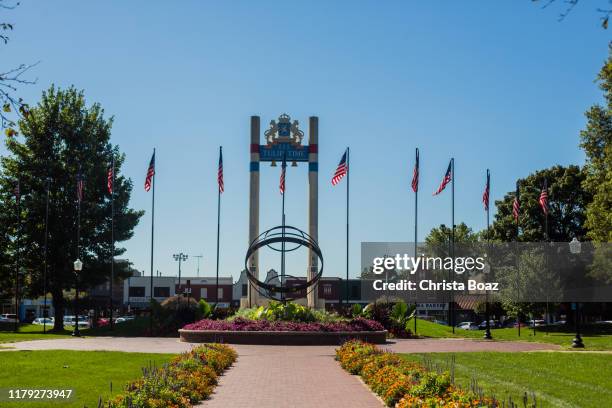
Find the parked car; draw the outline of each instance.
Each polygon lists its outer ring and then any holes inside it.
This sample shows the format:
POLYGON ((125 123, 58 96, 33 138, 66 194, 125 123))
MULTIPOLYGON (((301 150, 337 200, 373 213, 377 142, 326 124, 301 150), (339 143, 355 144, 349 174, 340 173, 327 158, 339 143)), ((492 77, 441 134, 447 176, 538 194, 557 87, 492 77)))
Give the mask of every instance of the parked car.
MULTIPOLYGON (((489 324, 490 328, 499 328, 500 326, 498 321, 494 320, 489 320, 489 324)), ((479 329, 484 330, 486 329, 486 320, 483 320, 478 326, 479 329)))
POLYGON ((531 320, 529 321, 529 325, 532 327, 537 327, 545 325, 545 321, 544 320, 536 319, 535 320, 531 320))
POLYGON ((38 325, 42 325, 46 324, 47 325, 53 325, 53 320, 49 318, 35 318, 32 322, 32 324, 38 325))
POLYGON ((0 315, 0 322, 7 323, 13 323, 18 322, 18 318, 16 314, 4 314, 0 315))
POLYGON ((461 322, 458 326, 457 324, 457 328, 465 330, 479 330, 478 325, 477 325, 473 322, 461 322))

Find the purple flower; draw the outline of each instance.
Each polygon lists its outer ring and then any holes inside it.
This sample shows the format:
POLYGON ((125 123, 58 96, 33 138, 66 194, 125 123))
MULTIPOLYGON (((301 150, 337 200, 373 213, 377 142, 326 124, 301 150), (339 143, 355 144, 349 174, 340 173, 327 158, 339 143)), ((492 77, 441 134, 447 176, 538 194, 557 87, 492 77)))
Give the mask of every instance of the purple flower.
POLYGON ((336 322, 326 323, 312 322, 308 323, 284 321, 250 320, 242 318, 237 318, 232 321, 216 320, 206 319, 184 326, 184 329, 191 330, 207 330, 230 331, 272 331, 285 332, 289 331, 294 332, 328 332, 373 331, 380 331, 384 330, 383 326, 379 323, 375 321, 362 318, 356 318, 347 322, 336 322))

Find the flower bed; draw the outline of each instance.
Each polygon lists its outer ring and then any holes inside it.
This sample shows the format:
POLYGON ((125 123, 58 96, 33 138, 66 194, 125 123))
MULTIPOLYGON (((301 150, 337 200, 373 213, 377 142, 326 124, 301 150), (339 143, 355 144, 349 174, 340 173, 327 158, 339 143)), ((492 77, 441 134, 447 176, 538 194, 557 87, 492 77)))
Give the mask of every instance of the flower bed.
POLYGON ((284 321, 252 320, 241 318, 237 318, 231 321, 225 320, 213 320, 205 319, 195 323, 187 325, 179 332, 182 341, 191 342, 214 342, 240 344, 296 344, 307 345, 340 344, 349 339, 359 339, 374 343, 384 343, 386 339, 386 332, 381 324, 375 321, 359 318, 350 321, 328 322, 298 322, 284 321))
POLYGON ((233 364, 237 357, 236 352, 228 346, 216 344, 206 344, 195 348, 174 358, 170 363, 161 367, 151 367, 143 369, 144 374, 142 378, 128 384, 124 393, 116 397, 103 406, 111 408, 160 408, 164 407, 183 408, 188 408, 206 398, 211 394, 219 375, 233 364))
POLYGON ((390 407, 403 408, 416 407, 425 408, 444 407, 461 408, 484 407, 498 406, 494 399, 461 390, 455 387, 451 382, 448 372, 440 373, 429 371, 419 364, 405 361, 395 354, 383 351, 371 344, 355 341, 346 343, 336 350, 336 359, 340 362, 341 366, 351 374, 360 375, 365 383, 390 407))
POLYGON ((231 321, 225 320, 214 320, 206 319, 184 326, 183 329, 188 330, 204 330, 227 331, 263 331, 286 332, 340 332, 363 331, 384 331, 383 325, 375 321, 362 318, 358 318, 345 322, 307 322, 309 323, 286 321, 252 320, 241 318, 237 318, 231 321))

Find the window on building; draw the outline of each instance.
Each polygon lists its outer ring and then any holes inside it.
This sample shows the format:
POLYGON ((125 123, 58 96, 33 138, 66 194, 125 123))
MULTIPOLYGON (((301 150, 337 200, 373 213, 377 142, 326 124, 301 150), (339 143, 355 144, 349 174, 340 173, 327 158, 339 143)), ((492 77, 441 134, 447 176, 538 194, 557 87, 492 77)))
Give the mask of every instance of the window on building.
POLYGON ((330 284, 324 284, 323 287, 323 291, 324 295, 331 295, 332 291, 332 285, 330 284))
POLYGON ((245 297, 248 295, 248 286, 247 284, 243 284, 242 287, 242 295, 240 296, 245 297))
POLYGON ((204 299, 207 299, 208 297, 207 288, 201 288, 200 291, 200 297, 204 299))
POLYGON ((138 286, 132 286, 130 287, 129 288, 129 296, 132 297, 145 297, 145 288, 143 285, 142 287, 138 286))
POLYGON ((170 287, 154 287, 154 297, 169 297, 170 295, 170 287))
POLYGON ((218 292, 217 295, 219 300, 221 300, 223 297, 223 288, 218 288, 218 292))

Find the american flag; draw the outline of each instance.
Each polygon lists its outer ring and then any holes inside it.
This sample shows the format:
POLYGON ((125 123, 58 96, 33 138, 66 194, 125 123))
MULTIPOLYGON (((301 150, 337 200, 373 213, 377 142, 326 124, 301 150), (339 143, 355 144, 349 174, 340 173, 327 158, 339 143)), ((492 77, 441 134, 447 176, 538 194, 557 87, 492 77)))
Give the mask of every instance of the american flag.
POLYGON ((286 172, 286 161, 285 156, 283 156, 283 160, 281 168, 280 183, 279 185, 280 193, 283 194, 285 193, 286 172))
POLYGON ((546 215, 548 215, 548 197, 547 180, 544 180, 544 184, 539 198, 539 202, 543 212, 546 215))
POLYGON ((15 199, 17 204, 21 203, 20 202, 20 181, 18 180, 17 179, 16 184, 14 190, 15 199))
POLYGON ((113 163, 109 169, 108 168, 107 177, 107 186, 109 194, 113 194, 114 172, 114 161, 113 163))
POLYGON ((413 192, 418 192, 419 174, 419 150, 420 149, 416 148, 416 159, 414 168, 413 173, 412 184, 411 182, 413 192))
POLYGON ((434 196, 440 194, 451 181, 452 179, 452 159, 449 163, 448 167, 443 179, 438 188, 433 194, 434 196))
POLYGON ((80 203, 83 199, 84 187, 84 178, 81 172, 79 171, 77 175, 77 198, 80 203))
POLYGON ((515 197, 513 203, 513 207, 512 211, 514 218, 518 224, 519 221, 520 205, 520 198, 519 187, 517 183, 515 197))
POLYGON ((490 173, 488 168, 487 170, 486 183, 484 193, 483 191, 482 201, 486 212, 489 208, 489 204, 490 186, 490 173))
POLYGON ((336 169, 331 182, 333 186, 337 185, 341 180, 343 177, 347 175, 348 170, 348 166, 346 162, 347 152, 345 151, 336 169))
POLYGON ((155 150, 151 158, 149 166, 147 172, 145 181, 144 188, 146 192, 150 191, 150 190, 152 186, 152 181, 155 174, 155 150))
POLYGON ((218 188, 220 193, 223 193, 224 191, 223 169, 223 168, 222 147, 220 147, 219 153, 218 174, 218 188))

